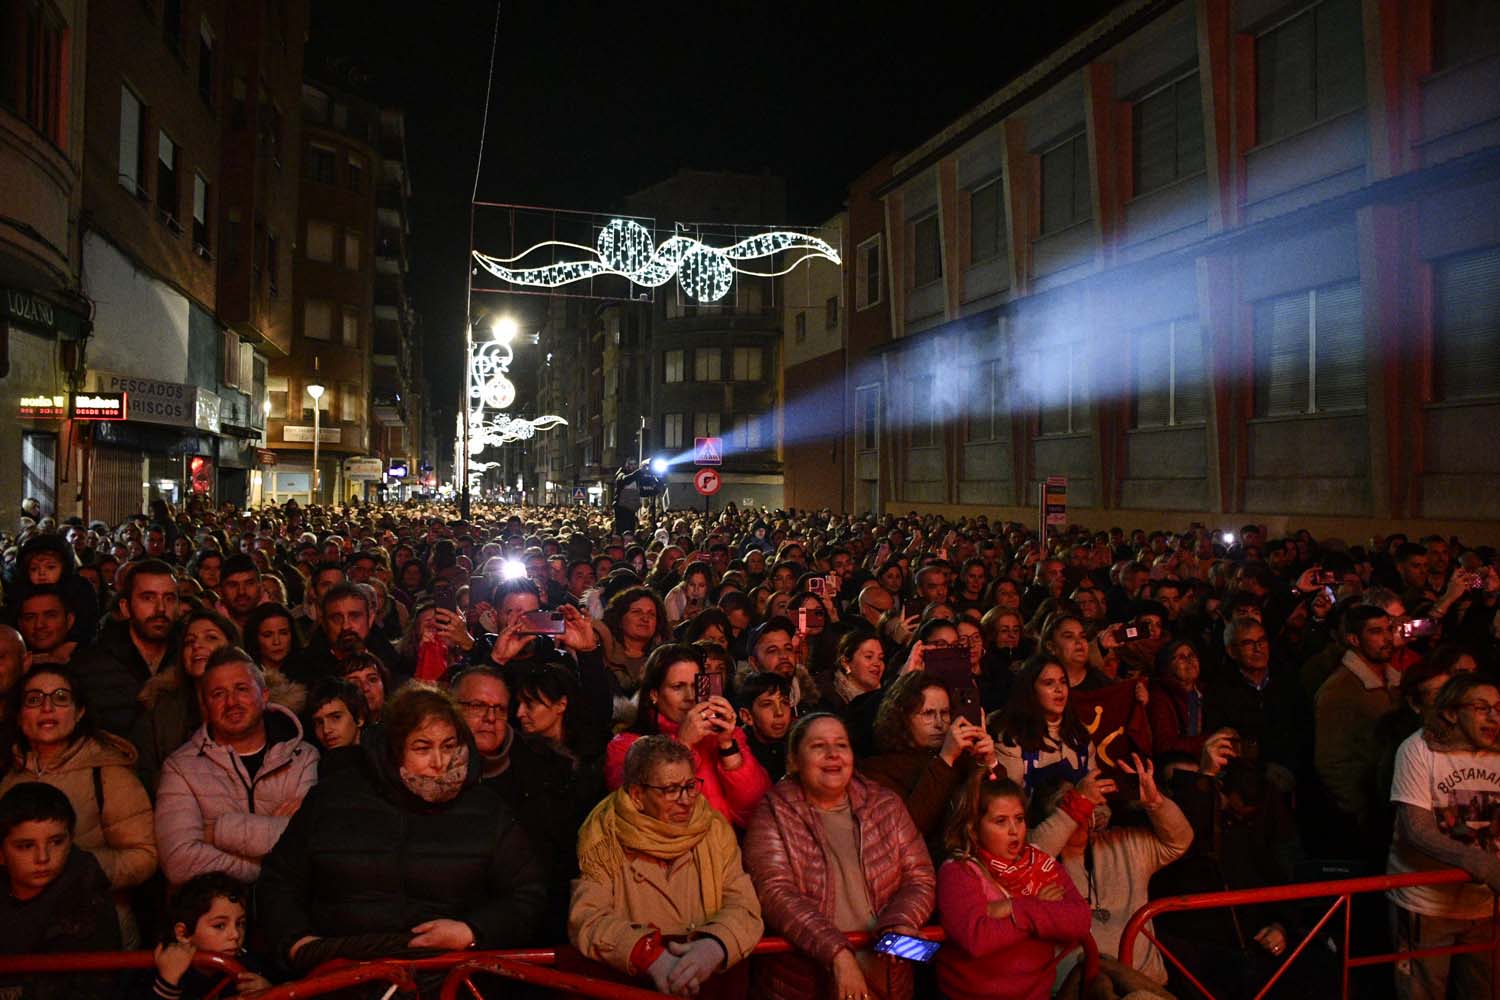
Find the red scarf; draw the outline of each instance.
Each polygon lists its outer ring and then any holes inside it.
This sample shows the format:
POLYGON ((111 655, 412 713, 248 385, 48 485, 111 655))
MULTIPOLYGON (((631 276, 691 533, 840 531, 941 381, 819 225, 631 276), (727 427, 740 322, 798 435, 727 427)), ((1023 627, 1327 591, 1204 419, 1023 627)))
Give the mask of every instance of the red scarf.
POLYGON ((1056 859, 1027 843, 1014 863, 1006 863, 980 848, 979 858, 989 874, 1008 896, 1035 896, 1047 884, 1060 881, 1064 874, 1056 859))

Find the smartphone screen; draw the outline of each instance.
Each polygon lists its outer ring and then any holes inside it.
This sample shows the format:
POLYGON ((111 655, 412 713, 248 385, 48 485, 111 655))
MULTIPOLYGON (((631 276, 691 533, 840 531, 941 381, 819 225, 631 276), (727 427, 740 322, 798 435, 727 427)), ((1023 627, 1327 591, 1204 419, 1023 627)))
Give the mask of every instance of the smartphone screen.
POLYGON ((912 961, 925 963, 931 961, 940 947, 939 942, 897 933, 886 933, 877 940, 873 947, 876 952, 912 961))
POLYGON ((520 631, 527 634, 542 635, 562 635, 565 631, 565 622, 561 612, 551 611, 537 611, 522 614, 520 618, 520 631))

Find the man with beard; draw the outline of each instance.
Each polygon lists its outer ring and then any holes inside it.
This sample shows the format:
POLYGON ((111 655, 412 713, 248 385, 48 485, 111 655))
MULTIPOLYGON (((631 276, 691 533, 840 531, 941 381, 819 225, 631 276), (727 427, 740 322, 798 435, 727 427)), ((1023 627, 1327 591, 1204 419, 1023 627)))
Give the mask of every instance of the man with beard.
POLYGON ((170 637, 178 612, 177 578, 171 566, 161 560, 145 560, 129 566, 123 574, 117 612, 124 620, 123 625, 109 623, 93 646, 75 655, 73 665, 81 690, 99 728, 115 733, 129 733, 142 708, 137 698, 144 684, 170 661, 170 637))
POLYGON ((221 603, 231 619, 243 631, 250 615, 262 600, 259 570, 251 556, 239 552, 223 561, 221 576, 221 603))
POLYGON ((319 606, 318 630, 307 647, 287 661, 284 671, 289 678, 310 687, 323 678, 342 676, 342 662, 363 650, 375 655, 391 673, 395 674, 399 656, 386 638, 371 630, 373 609, 368 590, 362 585, 345 582, 334 585, 324 592, 319 606))
MULTIPOLYGON (((1500 868, 1495 831, 1500 828, 1500 686, 1476 673, 1454 675, 1437 693, 1432 722, 1405 740, 1398 751, 1390 796, 1398 811, 1387 867, 1392 874, 1460 867, 1481 884, 1412 887, 1389 891, 1396 950, 1403 951, 1489 944, 1494 934, 1493 892, 1500 891, 1500 868)), ((1415 958, 1396 964, 1396 994, 1403 1000, 1457 996, 1480 997, 1492 995, 1491 954, 1483 952, 1415 958)))
POLYGON ((21 600, 17 624, 31 656, 30 664, 46 663, 67 664, 77 645, 68 638, 75 617, 67 610, 63 596, 53 587, 43 587, 30 592, 21 600))

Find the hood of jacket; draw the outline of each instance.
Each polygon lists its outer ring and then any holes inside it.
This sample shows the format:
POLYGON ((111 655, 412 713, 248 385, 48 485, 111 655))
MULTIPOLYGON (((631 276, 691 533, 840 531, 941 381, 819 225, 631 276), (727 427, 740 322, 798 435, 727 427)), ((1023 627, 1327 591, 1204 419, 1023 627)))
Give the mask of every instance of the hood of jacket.
MULTIPOLYGON (((265 760, 260 773, 264 773, 286 762, 304 740, 303 728, 296 714, 287 708, 276 703, 267 703, 263 717, 267 739, 267 746, 265 760)), ((214 741, 209 734, 209 724, 205 721, 198 727, 187 743, 200 755, 214 758, 227 765, 234 751, 226 745, 214 741)))
MULTIPOLYGON (((160 671, 145 683, 138 697, 146 711, 155 708, 159 702, 169 698, 191 696, 191 683, 179 660, 167 669, 160 671)), ((294 713, 300 713, 306 705, 307 691, 305 686, 289 679, 277 669, 263 670, 270 702, 288 708, 294 713)))
POLYGON ((43 774, 55 774, 108 766, 134 767, 138 757, 135 747, 123 738, 101 730, 92 736, 77 740, 67 748, 44 770, 39 766, 34 752, 23 755, 18 746, 13 753, 17 768, 32 777, 40 779, 43 774))

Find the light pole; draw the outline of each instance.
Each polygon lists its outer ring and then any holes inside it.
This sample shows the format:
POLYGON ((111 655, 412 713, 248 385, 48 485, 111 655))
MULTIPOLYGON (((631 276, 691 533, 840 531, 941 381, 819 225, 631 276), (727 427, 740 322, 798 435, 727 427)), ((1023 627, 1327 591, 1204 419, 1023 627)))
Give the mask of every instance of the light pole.
POLYGON ((317 382, 306 384, 306 392, 314 401, 314 427, 312 461, 312 471, 310 479, 309 502, 310 506, 318 503, 319 487, 319 470, 320 424, 320 401, 326 388, 317 382))

